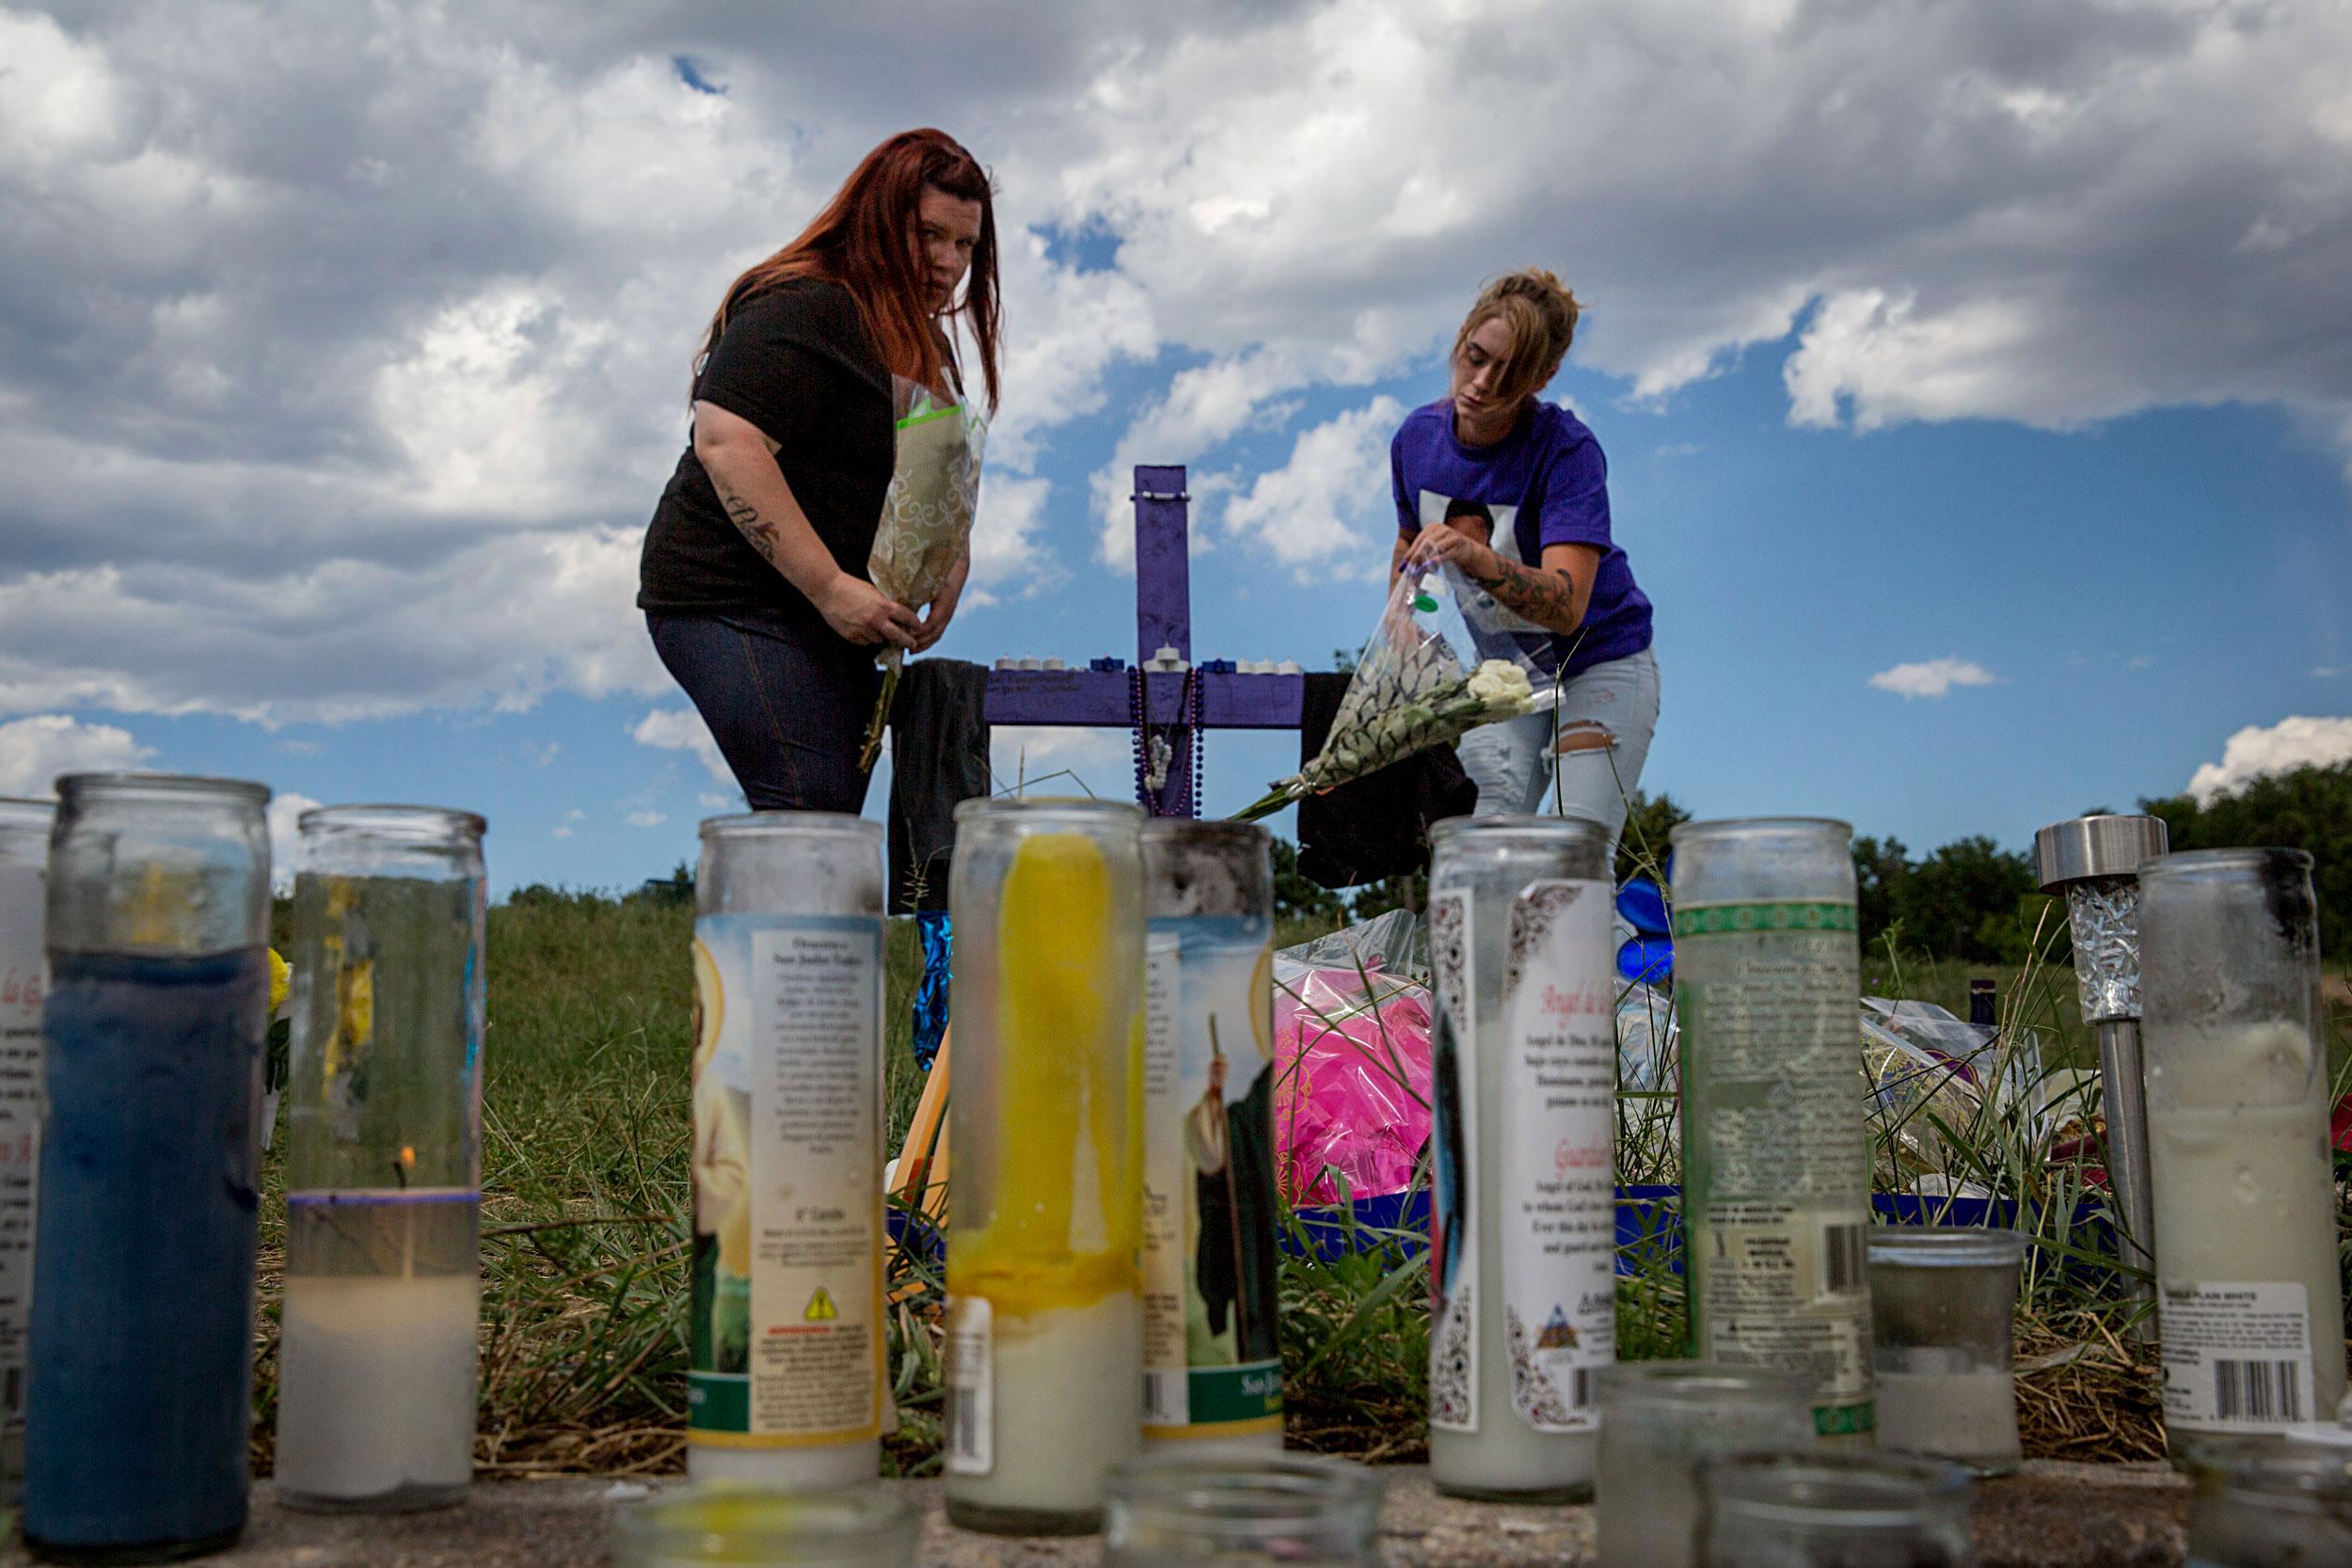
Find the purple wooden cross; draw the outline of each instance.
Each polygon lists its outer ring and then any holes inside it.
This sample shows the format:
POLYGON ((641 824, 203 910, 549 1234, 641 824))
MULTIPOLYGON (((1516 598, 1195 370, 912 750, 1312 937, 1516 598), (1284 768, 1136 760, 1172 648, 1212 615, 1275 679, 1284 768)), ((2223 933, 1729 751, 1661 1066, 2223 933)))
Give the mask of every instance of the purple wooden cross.
MULTIPOLYGON (((1174 647, 1179 657, 1191 661, 1188 553, 1188 500, 1184 466, 1138 466, 1136 469, 1137 666, 1150 661, 1162 647, 1174 647)), ((991 671, 983 713, 989 723, 1132 728, 1136 725, 1134 671, 1089 669, 1047 672, 991 671)), ((1297 729, 1303 706, 1303 675, 1196 672, 1200 726, 1205 729, 1297 729)), ((1143 725, 1167 738, 1179 760, 1187 754, 1193 737, 1186 712, 1186 676, 1170 671, 1144 673, 1143 725)), ((1186 768, 1171 765, 1166 788, 1142 803, 1161 816, 1189 817, 1199 815, 1186 768)))

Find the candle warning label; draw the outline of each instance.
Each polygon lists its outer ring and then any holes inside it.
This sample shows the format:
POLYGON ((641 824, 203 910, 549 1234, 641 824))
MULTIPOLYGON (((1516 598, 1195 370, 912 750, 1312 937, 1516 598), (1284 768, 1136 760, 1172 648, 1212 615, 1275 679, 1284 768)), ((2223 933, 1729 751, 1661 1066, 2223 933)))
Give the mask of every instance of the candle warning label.
POLYGON ((0 1430, 13 1430, 23 1423, 27 1324, 31 1293, 45 965, 42 939, 43 873, 32 866, 0 866, 0 1430))
POLYGON ((1505 1027, 1499 1107, 1502 1182, 1498 1197, 1503 1310, 1515 1413, 1534 1430, 1553 1433, 1598 1429, 1598 1371, 1614 1358, 1614 1109, 1616 1049, 1610 953, 1611 889, 1599 880, 1549 880, 1529 884, 1511 905, 1502 1002, 1505 1027))
POLYGON ((1144 1053, 1145 1146, 1142 1245, 1145 1433, 1152 1436, 1223 1435, 1281 1431, 1282 1382, 1278 1323, 1271 1019, 1271 921, 1257 916, 1190 916, 1153 919, 1148 934, 1144 1053))
POLYGON ((873 916, 708 916, 696 923, 698 1043, 694 1067, 694 1259, 690 1397, 691 1439, 729 1446, 795 1446, 872 1439, 882 1428, 880 1034, 882 923, 873 916))
POLYGON ((2327 1419, 2330 1412, 2316 1412, 2308 1291, 2301 1282, 2233 1283, 2166 1283, 2162 1287, 2160 1308, 2165 1415, 2168 1425, 2187 1429, 2246 1433, 2279 1432, 2295 1423, 2327 1419))

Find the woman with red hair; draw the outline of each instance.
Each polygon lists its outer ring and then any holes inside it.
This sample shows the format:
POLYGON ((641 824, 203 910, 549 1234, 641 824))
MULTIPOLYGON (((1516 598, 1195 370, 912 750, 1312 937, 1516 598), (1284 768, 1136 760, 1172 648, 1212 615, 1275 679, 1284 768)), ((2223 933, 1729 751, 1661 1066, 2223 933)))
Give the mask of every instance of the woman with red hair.
POLYGON ((658 505, 644 543, 639 600, 660 657, 700 711, 753 808, 860 812, 868 780, 856 760, 880 688, 874 652, 885 643, 920 653, 945 633, 964 582, 968 555, 927 607, 898 605, 867 581, 867 562, 895 465, 894 376, 961 401, 961 367, 947 327, 959 318, 970 333, 989 408, 997 399, 998 260, 989 177, 968 151, 942 132, 924 128, 894 135, 868 153, 803 233, 732 282, 707 329, 692 385, 692 436, 658 505))

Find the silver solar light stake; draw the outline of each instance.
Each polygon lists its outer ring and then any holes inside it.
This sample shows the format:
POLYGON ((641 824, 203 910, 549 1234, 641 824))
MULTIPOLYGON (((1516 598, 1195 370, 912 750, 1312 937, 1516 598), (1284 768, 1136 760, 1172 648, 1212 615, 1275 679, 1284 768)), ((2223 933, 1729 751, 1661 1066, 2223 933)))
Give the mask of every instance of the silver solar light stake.
MULTIPOLYGON (((2106 1171, 2114 1212, 2120 1219, 2122 1260, 2149 1273, 2149 1279, 2127 1288, 2132 1300, 2153 1301, 2153 1206, 2141 1038, 2140 960, 2137 871, 2142 862, 2167 852, 2169 842, 2165 821, 2153 816, 2099 815, 2078 817, 2042 828, 2035 837, 2040 879, 2044 891, 2066 897, 2080 1006, 2098 1037, 2106 1133, 2106 1171)), ((2143 1312, 2132 1331, 2142 1342, 2155 1338, 2155 1315, 2143 1312)))

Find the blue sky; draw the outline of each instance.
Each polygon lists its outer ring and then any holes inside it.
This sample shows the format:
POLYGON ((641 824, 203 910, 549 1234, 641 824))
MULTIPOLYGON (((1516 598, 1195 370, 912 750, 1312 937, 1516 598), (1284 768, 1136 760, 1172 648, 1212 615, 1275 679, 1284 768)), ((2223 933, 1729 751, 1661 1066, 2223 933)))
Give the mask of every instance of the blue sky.
MULTIPOLYGON (((298 30, 254 4, 0 12, 0 52, 30 89, 0 95, 0 792, 40 792, 58 768, 125 765, 262 777, 296 802, 412 799, 484 812, 493 882, 623 886, 692 858, 696 819, 734 806, 630 609, 637 537, 685 435, 679 396, 695 327, 732 272, 789 236, 867 144, 912 118, 949 125, 994 167, 1007 242, 1008 401, 993 433, 975 594, 939 652, 956 657, 1134 655, 1125 467, 1140 460, 1191 465, 1196 653, 1327 664, 1370 628, 1387 548, 1386 439, 1399 413, 1442 391, 1439 349, 1483 276, 1529 261, 1558 268, 1592 307, 1556 384, 1608 451, 1617 532, 1657 609, 1664 709, 1644 782, 1700 814, 1829 813, 1922 850, 1971 832, 2021 847, 2042 821, 2352 752, 2352 23, 2334 6, 1820 6, 1694 0, 1645 8, 1471 5, 1450 26, 1387 0, 1323 0, 1123 21, 1050 4, 952 47, 862 15, 771 27, 657 5, 576 29, 538 5, 318 12, 298 30)), ((999 766, 1072 770, 1103 794, 1131 787, 1123 734, 1001 736, 999 766)), ((1207 807, 1231 811, 1297 763, 1293 741, 1216 733, 1205 749, 1207 807)))

